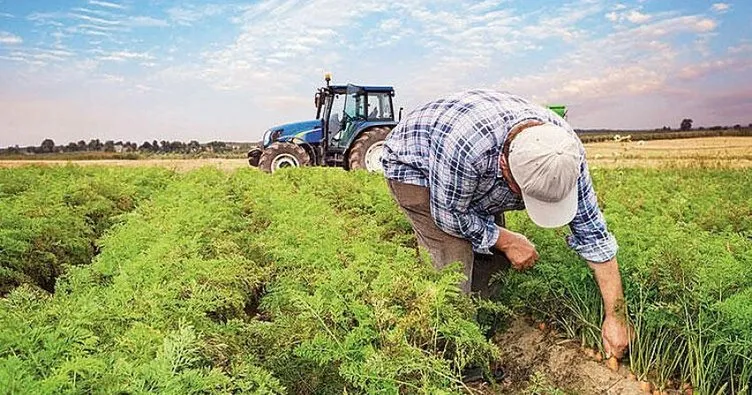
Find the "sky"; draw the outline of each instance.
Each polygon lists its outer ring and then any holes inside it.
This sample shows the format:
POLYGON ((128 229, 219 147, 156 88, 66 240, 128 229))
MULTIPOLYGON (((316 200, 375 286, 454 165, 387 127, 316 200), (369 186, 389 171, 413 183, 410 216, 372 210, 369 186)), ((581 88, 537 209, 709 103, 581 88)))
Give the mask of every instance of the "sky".
POLYGON ((0 146, 38 145, 48 137, 58 144, 94 138, 141 142, 145 140, 256 141, 272 125, 315 118, 313 96, 326 71, 333 73, 333 82, 395 86, 395 104, 408 110, 430 100, 468 88, 494 88, 520 94, 542 104, 568 104, 570 124, 579 129, 599 128, 628 129, 678 127, 683 118, 692 118, 696 126, 746 124, 752 123, 752 1, 646 0, 482 0, 404 0, 397 2, 378 0, 278 0, 214 2, 159 0, 0 0, 0 146))

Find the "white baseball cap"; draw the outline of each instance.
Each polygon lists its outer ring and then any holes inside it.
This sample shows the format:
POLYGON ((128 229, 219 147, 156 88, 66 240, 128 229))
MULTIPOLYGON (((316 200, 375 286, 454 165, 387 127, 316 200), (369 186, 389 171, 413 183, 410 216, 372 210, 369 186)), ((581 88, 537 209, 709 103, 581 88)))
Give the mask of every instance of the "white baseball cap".
POLYGON ((578 203, 578 194, 577 181, 579 177, 582 160, 579 140, 567 130, 554 124, 543 124, 536 126, 528 127, 515 136, 509 148, 508 160, 511 173, 520 188, 528 215, 536 225, 546 228, 556 228, 570 223, 576 214, 578 203))

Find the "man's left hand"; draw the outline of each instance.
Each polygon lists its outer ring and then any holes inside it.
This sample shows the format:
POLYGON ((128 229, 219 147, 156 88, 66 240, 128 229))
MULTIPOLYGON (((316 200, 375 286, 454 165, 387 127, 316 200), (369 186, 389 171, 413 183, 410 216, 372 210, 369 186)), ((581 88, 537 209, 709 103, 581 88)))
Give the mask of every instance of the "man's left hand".
POLYGON ((607 315, 603 322, 602 331, 603 346, 607 357, 613 356, 620 360, 623 356, 625 351, 629 345, 630 339, 629 340, 630 333, 629 328, 623 318, 620 318, 613 315, 607 315))

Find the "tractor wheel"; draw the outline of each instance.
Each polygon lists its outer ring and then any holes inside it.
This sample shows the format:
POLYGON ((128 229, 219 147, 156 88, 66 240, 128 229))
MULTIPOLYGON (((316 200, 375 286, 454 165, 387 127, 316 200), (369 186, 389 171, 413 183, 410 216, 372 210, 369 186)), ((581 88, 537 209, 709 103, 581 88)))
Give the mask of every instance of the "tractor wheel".
POLYGON ((289 167, 300 167, 310 165, 310 157, 306 151, 300 146, 289 142, 275 142, 263 151, 259 159, 259 168, 263 171, 270 173, 274 173, 278 169, 289 167))
POLYGON ((258 149, 254 149, 247 154, 249 165, 252 167, 258 167, 261 154, 262 154, 262 150, 258 149))
POLYGON ((383 172, 381 158, 384 141, 391 130, 389 127, 376 127, 365 131, 355 140, 350 149, 348 160, 348 169, 353 170, 364 169, 370 172, 383 172))

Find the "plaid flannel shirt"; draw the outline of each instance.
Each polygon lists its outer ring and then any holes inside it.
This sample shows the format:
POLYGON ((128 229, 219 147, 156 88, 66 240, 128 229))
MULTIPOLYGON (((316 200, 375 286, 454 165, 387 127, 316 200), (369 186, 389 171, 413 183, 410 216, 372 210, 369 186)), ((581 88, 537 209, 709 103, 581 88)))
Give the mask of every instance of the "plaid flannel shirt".
MULTIPOLYGON (((572 128, 553 111, 506 92, 490 90, 471 90, 429 103, 408 113, 386 138, 382 160, 386 178, 429 188, 431 213, 438 227, 449 234, 469 240, 476 252, 489 254, 500 233, 494 221, 494 214, 505 211, 525 209, 522 197, 512 192, 498 167, 502 145, 511 129, 521 121, 537 120, 562 126, 573 134, 572 128)), ((596 196, 585 158, 584 146, 580 145, 583 159, 578 185, 578 211, 569 225, 572 232, 567 238, 568 245, 585 259, 592 262, 604 262, 614 258, 618 248, 615 238, 608 231, 604 217, 597 204, 596 196)))

